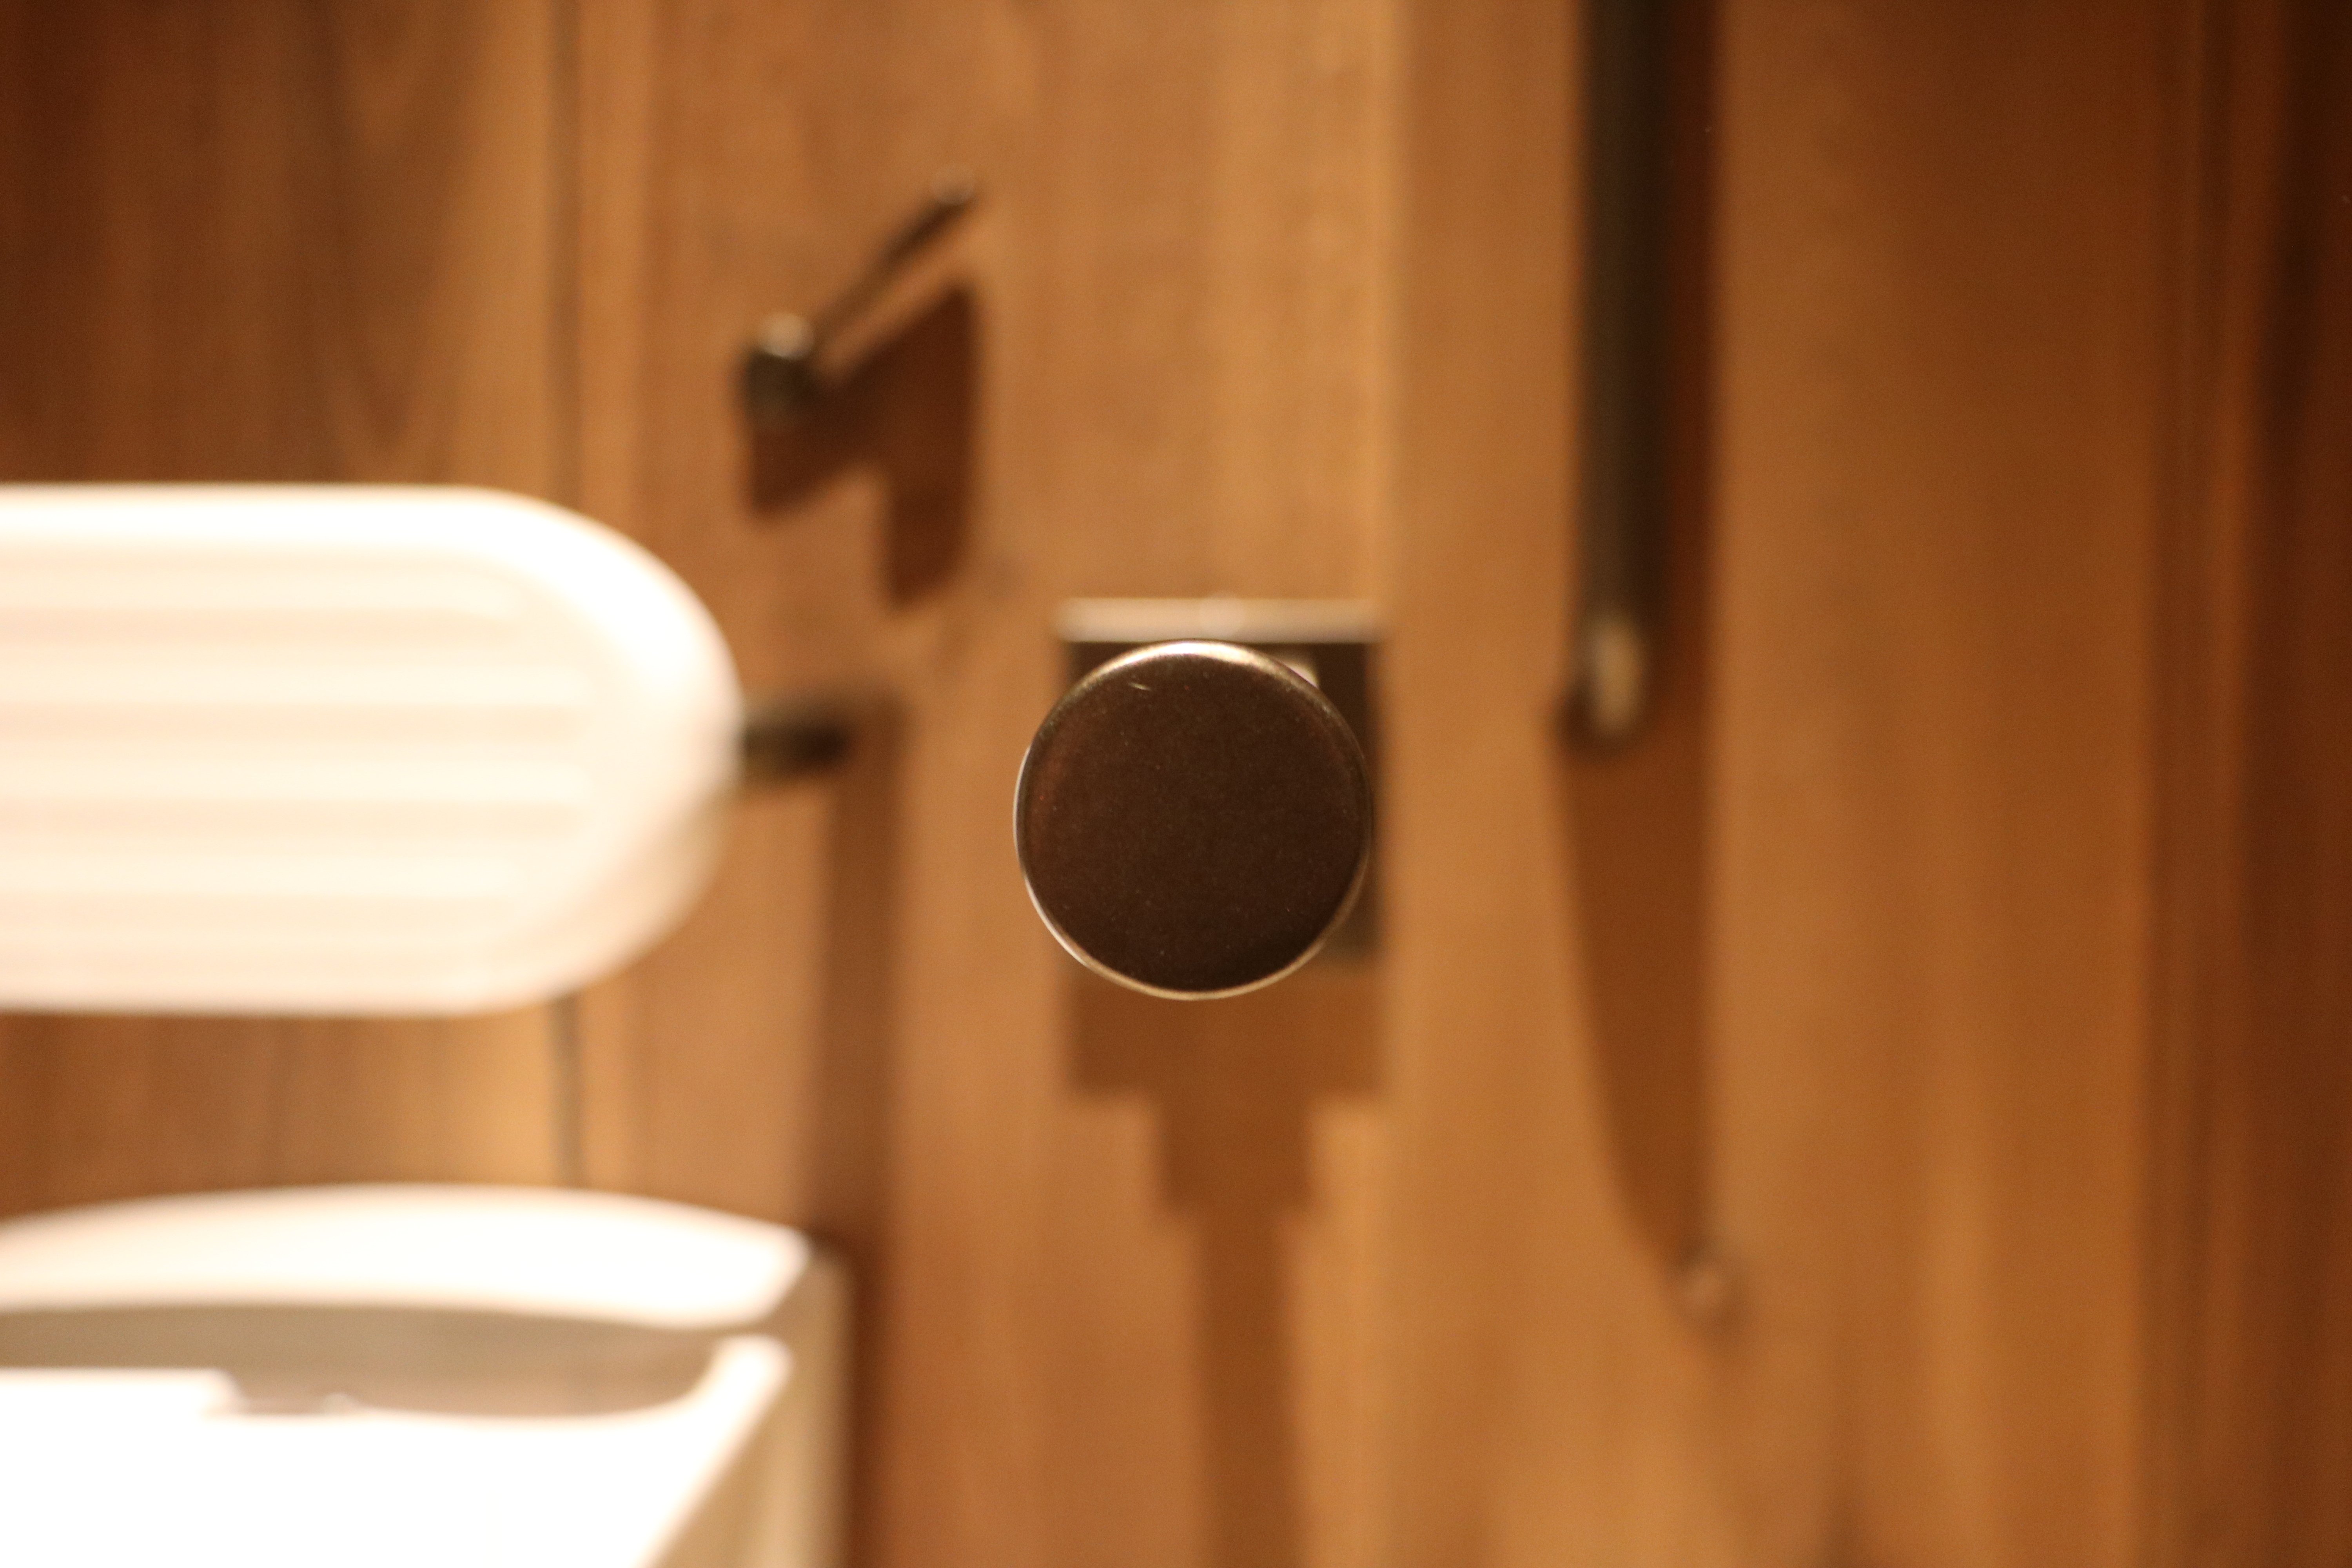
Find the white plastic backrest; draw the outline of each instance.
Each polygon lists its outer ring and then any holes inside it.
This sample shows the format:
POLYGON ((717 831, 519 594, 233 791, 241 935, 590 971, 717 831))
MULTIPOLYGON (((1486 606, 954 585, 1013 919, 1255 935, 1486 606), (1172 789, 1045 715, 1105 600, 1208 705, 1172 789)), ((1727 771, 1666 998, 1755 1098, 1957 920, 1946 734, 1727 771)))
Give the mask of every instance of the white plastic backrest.
POLYGON ((0 1009, 309 1014, 467 1013, 543 1000, 604 975, 649 943, 681 914, 708 876, 735 769, 742 704, 724 643, 706 610, 666 567, 625 538, 560 509, 510 495, 438 487, 0 487, 0 1009))
POLYGON ((652 1199, 572 1190, 416 1184, 258 1190, 148 1199, 58 1211, 0 1223, 0 1313, 185 1307, 367 1307, 514 1314, 714 1334, 751 1328, 767 1321, 810 1266, 809 1244, 798 1233, 760 1222, 652 1199))

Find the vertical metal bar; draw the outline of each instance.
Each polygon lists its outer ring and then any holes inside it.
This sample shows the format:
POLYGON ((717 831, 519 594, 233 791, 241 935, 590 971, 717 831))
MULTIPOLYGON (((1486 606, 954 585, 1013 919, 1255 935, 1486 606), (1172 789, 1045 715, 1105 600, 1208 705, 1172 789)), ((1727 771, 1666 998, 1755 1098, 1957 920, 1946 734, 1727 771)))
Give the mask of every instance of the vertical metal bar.
POLYGON ((1669 430, 1672 188, 1669 180, 1673 0, 1588 0, 1585 6, 1586 220, 1582 343, 1581 464, 1578 514, 1580 590, 1574 621, 1571 686, 1564 716, 1570 735, 1590 747, 1612 750, 1637 736, 1654 704, 1665 597, 1669 430))

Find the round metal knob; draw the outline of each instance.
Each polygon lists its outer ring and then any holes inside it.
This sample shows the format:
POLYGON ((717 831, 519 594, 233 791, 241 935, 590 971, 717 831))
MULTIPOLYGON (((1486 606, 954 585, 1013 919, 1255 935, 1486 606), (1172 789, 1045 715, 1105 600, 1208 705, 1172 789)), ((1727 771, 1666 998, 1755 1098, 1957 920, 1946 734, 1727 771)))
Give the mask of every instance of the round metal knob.
POLYGON ((1186 640, 1140 648, 1099 666, 1070 689, 1044 721, 1024 759, 1016 795, 1016 848, 1032 899, 1056 940, 1086 965, 1129 987, 1165 997, 1197 998, 1234 994, 1276 981, 1303 963, 1347 913, 1363 880, 1371 848, 1371 801, 1364 755, 1345 720, 1312 684, 1270 657, 1230 644, 1186 640))

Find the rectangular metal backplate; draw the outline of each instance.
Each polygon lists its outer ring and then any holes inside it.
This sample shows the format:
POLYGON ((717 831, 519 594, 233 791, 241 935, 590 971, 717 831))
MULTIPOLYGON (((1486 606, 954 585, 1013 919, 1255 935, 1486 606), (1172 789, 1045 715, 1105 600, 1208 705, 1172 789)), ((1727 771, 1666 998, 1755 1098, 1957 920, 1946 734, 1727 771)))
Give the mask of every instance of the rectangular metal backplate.
MULTIPOLYGON (((1136 647, 1169 641, 1199 638, 1240 644, 1277 658, 1316 684, 1351 727, 1366 756, 1377 815, 1381 785, 1373 652, 1380 635, 1374 607, 1360 601, 1211 599, 1081 599, 1066 602, 1056 616, 1056 631, 1069 651, 1068 679, 1074 682, 1103 663, 1136 647)), ((1318 960, 1363 961, 1376 952, 1380 914, 1380 865, 1377 848, 1361 893, 1350 914, 1322 949, 1318 960)))

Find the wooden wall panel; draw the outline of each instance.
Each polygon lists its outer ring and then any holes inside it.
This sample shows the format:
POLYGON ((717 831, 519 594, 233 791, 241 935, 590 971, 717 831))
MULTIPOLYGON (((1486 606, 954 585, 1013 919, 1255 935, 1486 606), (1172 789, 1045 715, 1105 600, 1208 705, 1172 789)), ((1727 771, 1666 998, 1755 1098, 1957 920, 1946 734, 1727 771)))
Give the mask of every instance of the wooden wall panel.
POLYGON ((2137 4, 1930 9, 1732 3, 1725 8, 1717 899, 1713 923, 1717 1232, 1745 1286, 1722 1407, 1745 1548, 1758 1560, 1916 1564, 2120 1563, 2136 1560, 2141 1435, 2150 806, 2156 542, 2166 510, 2176 15, 2137 4))
POLYGON ((1357 0, 1139 5, 689 2, 582 8, 583 507, 660 551, 713 605, 754 686, 867 690, 893 714, 845 777, 754 805, 706 908, 670 944, 587 1005, 586 1150, 590 1180, 803 1223, 852 1256, 866 1299, 862 1548, 871 1563, 1369 1563, 1379 1540, 1371 1368, 1378 1268, 1377 980, 1320 973, 1265 997, 1184 1009, 1087 985, 1033 919, 1013 863, 1007 813, 1021 750, 1064 679, 1052 609, 1074 594, 1368 595, 1379 586, 1386 373, 1388 8, 1357 0), (765 313, 820 302, 945 163, 976 172, 983 205, 945 256, 894 293, 863 339, 879 355, 832 410, 799 431, 753 437, 734 402, 734 361, 765 313))
MULTIPOLYGON (((1528 60, 1553 47, 1532 14, 1430 6, 1416 32, 1406 277, 1393 825, 1397 854, 1395 1397, 1399 1561, 2065 1564, 2136 1561, 2143 1454, 2151 792, 2157 542, 2166 514, 2179 16, 2140 6, 1917 8, 1727 2, 1718 7, 1717 334, 1705 742, 1690 749, 1702 851, 1697 1153, 1622 1101, 1623 965, 1682 973, 1687 955, 1608 939, 1622 925, 1675 934, 1583 826, 1644 761, 1563 761, 1548 731, 1565 640, 1566 418, 1526 346, 1563 342, 1539 198, 1528 60), (1524 277, 1486 239, 1514 222, 1546 261, 1524 277), (1687 1160, 1703 1195, 1679 1216, 1675 1173, 1642 1167, 1687 1160)), ((1652 1063, 1651 1089, 1693 1087, 1652 1063)))
POLYGON ((2328 1561, 2344 1543, 2342 1070, 2343 768, 2341 331, 2341 30, 2319 5, 1908 7, 1719 0, 1715 388, 1683 490, 1709 500, 1711 539, 1685 539, 1675 685, 1649 749, 1612 763, 1563 753, 1552 731, 1573 564, 1574 9, 1535 0, 1240 0, 1104 8, 1067 0, 648 0, 54 5, 0 0, 0 478, 462 479, 563 499, 653 546, 714 605, 753 688, 855 690, 875 715, 846 773, 748 802, 711 897, 656 954, 560 1014, 438 1025, 12 1019, 0 1027, 0 1209, 160 1190, 358 1176, 582 1179, 807 1225, 851 1256, 863 1294, 859 1560, 869 1564, 1998 1564, 2328 1561), (1370 596, 1386 611, 1383 957, 1229 1003, 1174 1007, 1093 984, 1055 952, 1021 896, 1005 817, 1019 751, 1063 678, 1049 616, 1073 594, 1370 596), (734 359, 762 314, 823 299, 940 165, 976 170, 985 205, 861 335, 869 367, 803 428, 754 437, 733 403, 734 359), (2223 184, 2184 195, 2183 153, 2201 127, 2223 184))
POLYGON ((2282 1, 2210 7, 2190 64, 2202 84, 2196 160, 2185 170, 2189 331, 2183 358, 2182 510, 2167 605, 2171 625, 2162 857, 2168 1110, 2158 1223, 2171 1244, 2154 1281, 2158 1314, 2153 1560, 2167 1564, 2320 1564, 2352 1553, 2352 21, 2338 5, 2282 1))
MULTIPOLYGON (((1384 845, 1391 878, 1388 1008, 1393 1258, 1385 1272, 1391 1373, 1382 1438, 1390 1461, 1392 1563, 1723 1564, 1750 1561, 1727 1528, 1719 1464, 1707 1438, 1711 1346, 1683 1315, 1677 1256, 1660 1257, 1627 1174, 1596 1000, 1618 977, 1588 967, 1587 926, 1623 913, 1592 898, 1579 810, 1613 782, 1563 752, 1553 718, 1564 679, 1571 574, 1574 113, 1569 7, 1502 0, 1491 5, 1414 5, 1404 47, 1395 584, 1384 845)), ((1654 1174, 1647 1146, 1633 1161, 1637 1175, 1654 1174)))
MULTIPOLYGON (((457 480, 561 496, 567 485, 565 393, 555 310, 560 247, 552 5, 541 0, 436 4, 47 5, 0 5, 0 479, 457 480)), ((404 1176, 547 1180, 556 1155, 547 1020, 528 1013, 448 1025, 16 1018, 0 1034, 0 1208, 14 1210, 145 1192, 288 1181, 404 1176)))

